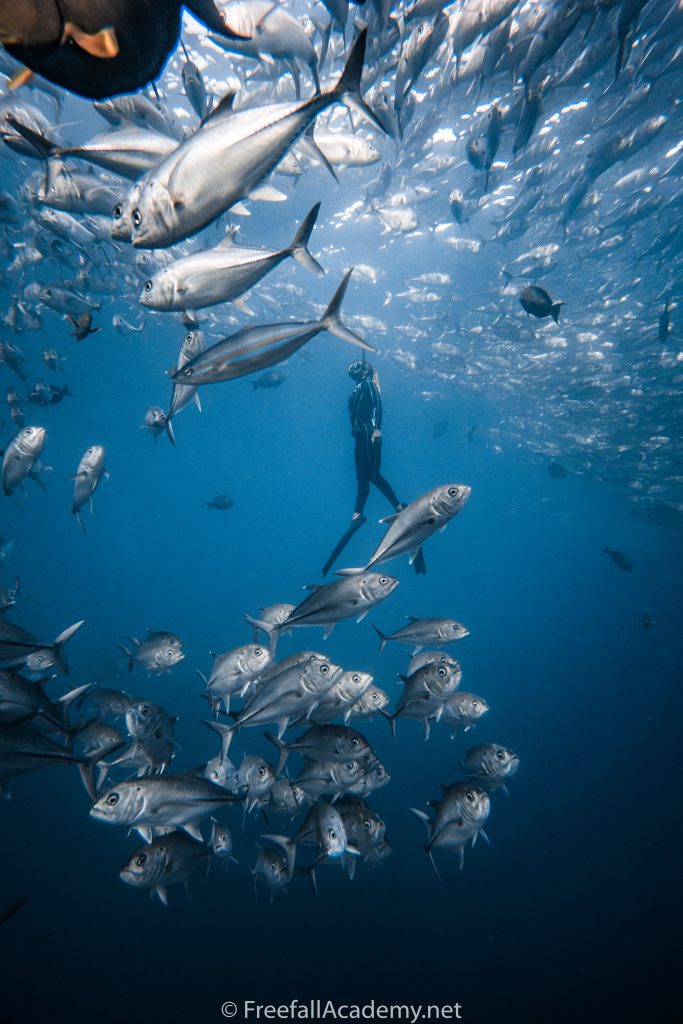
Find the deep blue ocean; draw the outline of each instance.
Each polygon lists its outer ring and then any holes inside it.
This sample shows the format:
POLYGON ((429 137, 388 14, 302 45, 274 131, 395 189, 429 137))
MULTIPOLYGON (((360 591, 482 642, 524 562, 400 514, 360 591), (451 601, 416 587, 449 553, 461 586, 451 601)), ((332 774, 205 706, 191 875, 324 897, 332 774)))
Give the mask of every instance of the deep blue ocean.
MULTIPOLYGON (((89 817, 90 802, 75 767, 58 766, 16 778, 0 808, 0 906, 29 893, 29 902, 0 928, 0 1024, 219 1021, 225 1001, 281 1004, 318 998, 339 1003, 460 1004, 463 1021, 488 1023, 672 1022, 680 1019, 680 800, 683 561, 680 533, 633 517, 633 472, 609 474, 610 452, 600 451, 601 473, 555 444, 552 456, 505 422, 553 418, 542 394, 497 388, 495 363, 482 372, 492 384, 474 390, 464 370, 436 383, 390 355, 400 347, 429 363, 429 344, 446 328, 477 322, 476 303, 501 297, 500 248, 469 257, 440 245, 427 229, 415 240, 381 233, 377 222, 330 224, 367 187, 371 169, 345 170, 339 189, 318 170, 287 191, 287 203, 254 205, 239 238, 254 244, 284 245, 312 204, 322 198, 322 219, 310 246, 328 270, 319 281, 288 260, 263 285, 273 301, 276 281, 298 284, 304 293, 278 305, 252 302, 259 321, 314 317, 354 261, 378 267, 382 281, 353 277, 343 313, 387 319, 386 335, 358 328, 381 351, 368 357, 378 370, 384 403, 383 471, 404 503, 447 481, 471 485, 471 498, 447 530, 426 542, 427 576, 415 576, 405 555, 385 566, 401 585, 360 624, 344 620, 325 641, 319 628, 299 629, 279 640, 278 658, 313 647, 345 667, 367 670, 395 703, 409 649, 392 643, 380 654, 372 623, 389 633, 411 616, 449 616, 466 624, 471 635, 448 650, 463 664, 462 689, 485 696, 491 711, 466 736, 435 724, 427 743, 418 722, 398 720, 396 743, 382 717, 357 723, 391 774, 391 783, 367 800, 385 822, 393 853, 381 866, 359 865, 352 882, 337 864, 318 868, 319 901, 303 874, 271 903, 262 887, 256 901, 251 870, 259 834, 293 829, 229 807, 220 818, 232 831, 237 865, 213 864, 207 881, 171 889, 168 908, 119 880, 119 871, 142 840, 89 817), (434 852, 442 883, 423 850, 424 832, 409 808, 423 808, 461 775, 465 748, 484 742, 504 743, 520 756, 520 767, 505 793, 494 791, 485 841, 466 849, 464 870, 448 852, 434 852), (417 274, 432 271, 451 275, 424 339, 398 337, 396 306, 383 304, 417 274), (604 552, 606 546, 628 554, 633 571, 621 572, 604 552), (547 469, 554 457, 568 474, 555 480, 547 469), (444 436, 432 437, 432 427, 447 419, 444 436)), ((81 618, 86 623, 66 648, 71 673, 44 684, 53 699, 119 657, 127 636, 168 629, 183 637, 185 660, 164 676, 122 672, 112 685, 159 703, 178 718, 173 771, 190 769, 218 753, 218 739, 199 722, 208 715, 197 670, 208 673, 212 655, 253 639, 243 614, 256 615, 260 605, 301 600, 351 516, 355 494, 347 365, 359 352, 325 333, 280 368, 286 379, 278 389, 251 388, 249 378, 201 389, 202 413, 190 406, 173 421, 178 448, 140 428, 148 404, 168 405, 172 367, 185 331, 176 314, 146 314, 143 333, 121 336, 111 325, 112 316, 140 317, 113 248, 108 247, 110 292, 94 291, 100 332, 78 343, 66 318, 44 307, 41 331, 1 335, 22 347, 29 380, 62 381, 43 367, 41 349, 59 350, 72 394, 50 410, 26 403, 27 421, 47 427, 45 493, 29 479, 26 496, 2 497, 0 534, 15 543, 0 571, 4 587, 20 576, 20 595, 5 617, 47 641, 81 618), (89 444, 104 444, 110 479, 101 482, 83 535, 70 513, 75 467, 89 444), (204 503, 221 493, 234 499, 229 511, 209 511, 204 503)), ((570 239, 558 256, 563 268, 547 281, 566 301, 562 326, 570 340, 591 293, 590 273, 580 280, 570 239)), ((373 487, 366 509, 368 519, 337 564, 364 565, 383 533, 377 521, 392 510, 373 487)), ((84 102, 68 98, 62 113, 68 135, 84 138, 105 126, 84 102)), ((39 165, 5 150, 0 161, 0 187, 12 195, 39 165)), ((244 752, 276 758, 259 728, 240 732, 229 753, 238 764, 244 752)), ((67 280, 74 267, 52 261, 25 270, 20 283, 67 280)), ((522 317, 515 296, 504 300, 532 350, 538 324, 522 317)), ((660 398, 660 421, 680 422, 680 397, 660 398)), ((577 410, 577 432, 601 425, 595 404, 577 410)), ((7 310, 17 290, 17 276, 3 272, 0 306, 7 310)), ((1 388, 22 384, 7 367, 0 367, 1 388)), ((222 237, 224 222, 205 231, 206 245, 222 237)), ((3 409, 3 447, 16 431, 3 409)))

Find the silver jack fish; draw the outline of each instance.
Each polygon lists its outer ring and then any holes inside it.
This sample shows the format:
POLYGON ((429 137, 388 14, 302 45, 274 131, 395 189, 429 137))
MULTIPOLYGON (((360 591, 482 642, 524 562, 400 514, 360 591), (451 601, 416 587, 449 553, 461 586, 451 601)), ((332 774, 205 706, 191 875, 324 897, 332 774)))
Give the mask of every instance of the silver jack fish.
POLYGON ((344 326, 338 314, 354 268, 350 268, 344 277, 320 321, 281 323, 242 329, 201 353, 172 375, 174 383, 198 385, 216 383, 238 378, 283 361, 292 355, 318 334, 326 330, 343 340, 367 350, 375 351, 373 347, 344 326))

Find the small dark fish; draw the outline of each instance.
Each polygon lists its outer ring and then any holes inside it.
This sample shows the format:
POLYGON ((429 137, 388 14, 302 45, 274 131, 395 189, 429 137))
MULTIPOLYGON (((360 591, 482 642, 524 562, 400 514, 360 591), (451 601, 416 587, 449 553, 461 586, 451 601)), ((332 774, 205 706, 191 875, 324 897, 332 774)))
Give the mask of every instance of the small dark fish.
POLYGON ((651 616, 647 611, 643 611, 640 617, 640 621, 643 628, 647 630, 651 628, 655 623, 651 616))
POLYGON ((217 495, 209 502, 205 502, 205 503, 209 509, 224 510, 228 510, 233 507, 234 504, 233 499, 226 495, 217 495))
POLYGON ((548 471, 551 477, 555 479, 562 479, 566 477, 567 473, 563 466, 557 462, 553 460, 548 466, 548 471))
POLYGON ((21 897, 2 910, 0 912, 0 925, 5 923, 23 907, 30 897, 30 894, 21 897))
POLYGON ((251 382, 253 391, 259 388, 267 388, 274 389, 281 385, 285 380, 285 376, 279 371, 269 371, 251 382))
POLYGON ((432 438, 438 438, 443 436, 447 430, 449 425, 447 420, 442 420, 444 421, 439 421, 433 424, 432 429, 432 438))
POLYGON ((629 572, 633 569, 632 560, 622 552, 605 547, 603 553, 607 553, 617 568, 625 572, 629 572))
POLYGON ((91 334, 96 333, 101 328, 92 326, 92 314, 86 312, 77 317, 67 313, 69 319, 75 328, 71 335, 78 341, 83 340, 91 334))
POLYGON ((659 318, 658 325, 658 334, 659 342, 663 345, 667 343, 670 330, 670 301, 667 297, 664 308, 659 318))
POLYGON ((539 286, 533 285, 523 289, 519 296, 520 303, 527 314, 540 319, 550 317, 559 324, 559 313, 564 302, 553 300, 547 292, 539 286))

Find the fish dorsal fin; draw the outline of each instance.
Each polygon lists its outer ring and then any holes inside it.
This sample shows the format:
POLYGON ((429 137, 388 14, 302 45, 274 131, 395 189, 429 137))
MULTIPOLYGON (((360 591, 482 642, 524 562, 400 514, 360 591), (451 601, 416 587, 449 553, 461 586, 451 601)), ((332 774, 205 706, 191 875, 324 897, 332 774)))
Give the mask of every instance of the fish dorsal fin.
POLYGON ((262 185, 251 190, 248 197, 252 200, 266 202, 281 202, 286 200, 287 196, 279 190, 269 185, 262 185))
POLYGON ((419 621, 419 618, 414 616, 408 615, 407 614, 406 619, 410 622, 414 622, 419 621))
POLYGON ((228 230, 224 238, 218 244, 215 248, 224 249, 236 246, 235 237, 238 231, 238 226, 231 226, 228 230))
POLYGON ((307 584, 309 585, 304 585, 303 589, 307 590, 313 593, 321 589, 322 585, 318 584, 307 584))
POLYGON ((219 121, 230 115, 233 111, 236 92, 230 91, 224 95, 210 112, 206 114, 200 123, 200 129, 209 124, 217 123, 219 121))

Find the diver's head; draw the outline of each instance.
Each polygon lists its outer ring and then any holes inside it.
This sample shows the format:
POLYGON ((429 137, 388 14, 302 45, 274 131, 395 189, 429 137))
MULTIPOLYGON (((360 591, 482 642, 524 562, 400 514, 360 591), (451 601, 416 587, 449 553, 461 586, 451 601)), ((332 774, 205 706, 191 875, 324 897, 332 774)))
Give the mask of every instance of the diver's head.
POLYGON ((349 364, 348 369, 349 376, 354 380, 358 382, 364 379, 370 378, 374 373, 374 369, 369 362, 357 360, 349 364))

